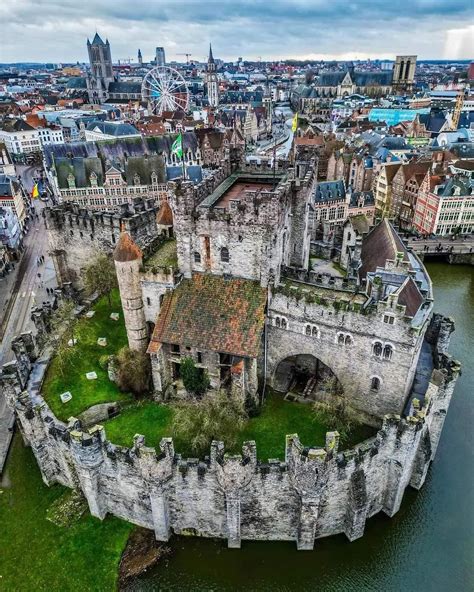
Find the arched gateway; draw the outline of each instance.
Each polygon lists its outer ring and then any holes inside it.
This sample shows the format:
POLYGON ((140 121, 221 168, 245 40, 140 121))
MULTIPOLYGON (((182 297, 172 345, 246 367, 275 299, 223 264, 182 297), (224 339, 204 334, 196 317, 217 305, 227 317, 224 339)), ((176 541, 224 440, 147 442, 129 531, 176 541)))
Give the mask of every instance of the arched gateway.
POLYGON ((318 358, 311 354, 302 353, 291 355, 284 358, 275 365, 272 377, 272 385, 275 390, 284 393, 289 392, 307 399, 326 399, 332 394, 342 394, 343 390, 341 385, 337 377, 330 367, 325 364, 318 358))

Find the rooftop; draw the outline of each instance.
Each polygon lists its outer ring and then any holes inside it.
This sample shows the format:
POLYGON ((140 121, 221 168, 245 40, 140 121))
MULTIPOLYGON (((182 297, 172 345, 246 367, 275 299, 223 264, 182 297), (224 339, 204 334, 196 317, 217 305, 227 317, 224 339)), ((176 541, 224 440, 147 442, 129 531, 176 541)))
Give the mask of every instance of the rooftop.
POLYGON ((227 207, 231 200, 245 199, 245 191, 273 191, 273 183, 278 184, 282 181, 283 176, 280 172, 273 175, 273 171, 268 170, 268 173, 262 172, 257 174, 247 173, 235 173, 226 179, 206 198, 201 202, 200 207, 206 207, 210 208, 217 207, 227 207))
POLYGON ((220 276, 195 273, 191 279, 183 279, 174 291, 166 293, 149 347, 149 352, 156 352, 161 342, 186 346, 191 344, 201 350, 219 352, 248 357, 257 357, 260 348, 261 338, 265 318, 266 290, 260 286, 259 282, 241 279, 225 279, 220 276))

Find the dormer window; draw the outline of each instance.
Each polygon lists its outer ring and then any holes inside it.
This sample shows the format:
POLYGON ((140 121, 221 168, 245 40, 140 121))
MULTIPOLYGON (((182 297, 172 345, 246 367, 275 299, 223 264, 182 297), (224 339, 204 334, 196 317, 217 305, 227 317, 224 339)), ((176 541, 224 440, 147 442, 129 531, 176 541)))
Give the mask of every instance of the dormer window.
POLYGON ((74 174, 70 173, 69 174, 67 177, 67 181, 68 183, 69 189, 75 189, 76 187, 74 174))
POLYGON ((92 172, 90 176, 90 183, 92 187, 96 187, 97 185, 97 176, 95 172, 92 172))
POLYGON ((153 171, 151 175, 151 182, 152 184, 156 184, 158 183, 158 179, 157 175, 155 171, 153 171))
POLYGON ((133 182, 135 186, 141 185, 140 184, 140 176, 137 174, 135 174, 133 178, 133 182))

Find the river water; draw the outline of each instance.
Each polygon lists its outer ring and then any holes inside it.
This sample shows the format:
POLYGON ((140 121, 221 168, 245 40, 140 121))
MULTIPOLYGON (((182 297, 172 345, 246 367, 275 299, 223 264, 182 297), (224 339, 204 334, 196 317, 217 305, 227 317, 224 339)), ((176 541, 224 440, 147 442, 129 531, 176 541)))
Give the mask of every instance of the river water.
POLYGON ((392 520, 380 514, 368 521, 364 537, 350 544, 343 535, 316 540, 314 552, 298 552, 294 543, 261 543, 243 541, 241 550, 228 550, 224 541, 173 537, 171 556, 133 584, 129 590, 171 592, 307 592, 372 591, 461 592, 474 590, 474 528, 473 511, 474 493, 473 414, 472 393, 474 382, 472 351, 474 340, 474 268, 434 263, 426 265, 433 280, 436 310, 454 318, 456 325, 450 348, 451 354, 463 363, 463 372, 458 382, 445 424, 437 454, 424 486, 419 492, 407 490, 400 512, 392 520))

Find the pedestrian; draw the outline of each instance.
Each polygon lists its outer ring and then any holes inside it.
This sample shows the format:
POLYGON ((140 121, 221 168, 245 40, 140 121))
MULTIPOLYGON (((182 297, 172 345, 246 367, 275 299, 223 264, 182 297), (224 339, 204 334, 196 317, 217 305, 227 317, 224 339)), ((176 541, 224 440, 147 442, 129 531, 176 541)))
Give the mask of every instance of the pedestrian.
POLYGON ((37 274, 38 278, 41 278, 41 273, 39 273, 37 274))

